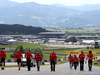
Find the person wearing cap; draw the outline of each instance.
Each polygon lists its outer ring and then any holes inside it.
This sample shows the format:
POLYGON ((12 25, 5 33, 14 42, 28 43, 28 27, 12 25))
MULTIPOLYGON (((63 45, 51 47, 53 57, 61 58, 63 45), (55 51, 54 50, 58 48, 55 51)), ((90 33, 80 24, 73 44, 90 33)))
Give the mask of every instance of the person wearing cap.
POLYGON ((84 71, 84 60, 85 56, 82 50, 80 55, 79 55, 80 67, 80 71, 84 71))
POLYGON ((77 63, 78 61, 78 59, 75 54, 73 59, 74 67, 75 71, 76 70, 78 65, 77 63))
POLYGON ((71 56, 71 53, 68 58, 69 59, 69 63, 70 69, 72 69, 73 63, 73 56, 71 56))
POLYGON ((55 65, 57 58, 56 54, 53 49, 52 52, 50 55, 50 59, 49 59, 51 66, 51 71, 55 71, 55 65))
POLYGON ((35 53, 35 56, 34 61, 36 61, 37 65, 37 71, 40 71, 40 63, 42 62, 42 58, 41 53, 40 55, 38 50, 36 55, 35 53))
POLYGON ((92 51, 89 51, 89 54, 87 54, 88 63, 89 71, 92 71, 92 62, 93 56, 92 51))
POLYGON ((17 58, 17 62, 19 69, 17 70, 20 70, 21 64, 21 58, 23 58, 22 53, 21 51, 20 53, 20 49, 17 49, 17 53, 16 51, 14 59, 16 60, 17 58))
POLYGON ((27 61, 28 71, 30 71, 31 65, 32 56, 31 52, 27 49, 26 54, 25 52, 25 57, 27 61))
POLYGON ((5 51, 3 51, 3 48, 1 48, 0 55, 2 66, 1 70, 4 70, 4 67, 6 55, 5 51))

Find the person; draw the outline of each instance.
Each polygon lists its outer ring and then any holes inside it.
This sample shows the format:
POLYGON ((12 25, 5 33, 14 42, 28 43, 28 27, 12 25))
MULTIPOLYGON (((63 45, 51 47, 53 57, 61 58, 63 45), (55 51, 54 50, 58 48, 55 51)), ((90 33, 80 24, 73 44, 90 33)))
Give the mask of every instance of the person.
POLYGON ((80 71, 84 71, 84 60, 85 56, 82 50, 80 56, 79 54, 80 66, 80 71))
POLYGON ((92 51, 89 51, 89 54, 87 54, 88 63, 89 71, 92 71, 92 62, 93 56, 92 51))
POLYGON ((2 66, 1 70, 4 70, 5 61, 5 57, 7 60, 6 55, 5 50, 4 52, 2 47, 1 49, 0 54, 0 55, 2 66))
POLYGON ((74 67, 75 71, 76 70, 78 65, 77 63, 78 61, 78 59, 75 54, 73 59, 74 67))
POLYGON ((27 61, 28 71, 30 71, 31 65, 32 56, 31 52, 29 52, 28 48, 25 54, 25 57, 27 61))
POLYGON ((40 71, 40 62, 42 62, 42 58, 41 53, 40 55, 38 50, 36 55, 35 53, 35 56, 34 61, 36 61, 37 65, 37 71, 40 71))
POLYGON ((57 58, 56 54, 53 49, 52 52, 50 55, 50 59, 49 59, 51 66, 51 71, 55 71, 55 65, 57 58))
POLYGON ((21 64, 21 58, 23 58, 22 53, 21 51, 20 53, 20 49, 17 49, 17 53, 16 51, 14 59, 16 60, 17 57, 17 62, 19 69, 17 70, 20 70, 21 64))
POLYGON ((72 69, 73 63, 73 56, 71 56, 71 53, 68 58, 69 60, 70 69, 72 69))

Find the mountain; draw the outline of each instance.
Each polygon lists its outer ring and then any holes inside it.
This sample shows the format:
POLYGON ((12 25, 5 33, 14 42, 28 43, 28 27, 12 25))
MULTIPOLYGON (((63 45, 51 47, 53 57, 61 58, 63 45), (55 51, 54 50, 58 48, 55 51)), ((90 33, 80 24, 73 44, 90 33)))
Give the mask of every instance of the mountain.
POLYGON ((21 24, 34 26, 47 27, 77 27, 94 26, 99 26, 100 24, 99 20, 100 18, 99 14, 100 10, 96 11, 98 10, 86 11, 81 11, 70 8, 63 5, 56 4, 54 5, 45 5, 32 2, 20 3, 13 2, 5 0, 4 1, 2 0, 4 2, 0 2, 1 3, 0 12, 0 23, 11 24, 21 24))
POLYGON ((18 3, 7 0, 0 0, 0 8, 2 9, 3 8, 7 8, 16 6, 21 4, 22 3, 18 3))
POLYGON ((100 10, 100 4, 84 4, 86 5, 76 6, 64 6, 69 8, 72 9, 82 11, 89 11, 100 10))
POLYGON ((78 15, 79 11, 74 10, 63 7, 64 8, 55 6, 52 7, 51 5, 41 5, 36 3, 31 2, 27 3, 23 3, 20 5, 8 8, 5 8, 1 9, 0 14, 0 21, 8 24, 13 24, 15 23, 29 25, 40 26, 45 27, 45 26, 49 27, 47 26, 52 26, 59 23, 59 22, 62 22, 60 21, 64 19, 62 19, 58 21, 59 18, 62 17, 67 17, 75 15, 78 15), (56 23, 57 21, 58 23, 56 23))
POLYGON ((80 11, 91 11, 100 10, 100 4, 86 4, 78 6, 70 6, 59 4, 53 4, 53 6, 64 7, 71 9, 77 10, 80 11))

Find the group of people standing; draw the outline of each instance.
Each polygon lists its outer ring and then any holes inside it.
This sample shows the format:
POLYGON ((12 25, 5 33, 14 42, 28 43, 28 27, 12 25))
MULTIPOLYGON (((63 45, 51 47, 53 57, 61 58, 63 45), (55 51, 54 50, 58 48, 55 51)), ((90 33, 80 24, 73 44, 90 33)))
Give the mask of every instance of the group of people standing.
MULTIPOLYGON (((27 49, 24 57, 25 57, 27 61, 27 65, 28 71, 31 71, 31 62, 33 57, 31 52, 27 49)), ((49 59, 51 66, 51 71, 55 71, 55 63, 57 59, 56 53, 55 53, 53 49, 52 52, 50 55, 50 59, 49 59)), ((18 68, 18 70, 20 70, 21 64, 21 60, 23 57, 22 52, 20 52, 20 49, 17 49, 17 52, 15 54, 14 60, 17 60, 18 68)), ((35 53, 34 61, 36 61, 37 65, 37 71, 40 71, 40 64, 42 61, 42 57, 40 53, 39 52, 38 50, 36 55, 35 53)), ((1 70, 4 70, 4 66, 6 55, 5 51, 1 48, 0 55, 2 66, 1 70)))
MULTIPOLYGON (((73 56, 71 56, 71 53, 68 58, 69 60, 70 69, 72 69, 73 65, 75 70, 76 70, 78 65, 79 65, 80 62, 80 71, 84 71, 84 63, 85 55, 83 51, 81 51, 81 54, 77 57, 75 54, 73 58, 73 56)), ((92 71, 92 64, 93 56, 92 51, 89 51, 88 55, 87 53, 87 58, 85 59, 88 59, 88 63, 89 71, 92 71)))

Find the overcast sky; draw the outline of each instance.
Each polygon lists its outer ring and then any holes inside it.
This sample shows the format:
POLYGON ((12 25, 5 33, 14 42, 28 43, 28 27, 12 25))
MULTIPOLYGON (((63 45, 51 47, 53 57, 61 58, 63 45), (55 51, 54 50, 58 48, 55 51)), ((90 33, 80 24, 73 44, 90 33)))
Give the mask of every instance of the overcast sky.
POLYGON ((9 0, 11 1, 22 2, 20 3, 27 2, 35 2, 41 4, 57 4, 55 3, 60 4, 71 6, 79 6, 85 4, 100 4, 100 0, 9 0))

